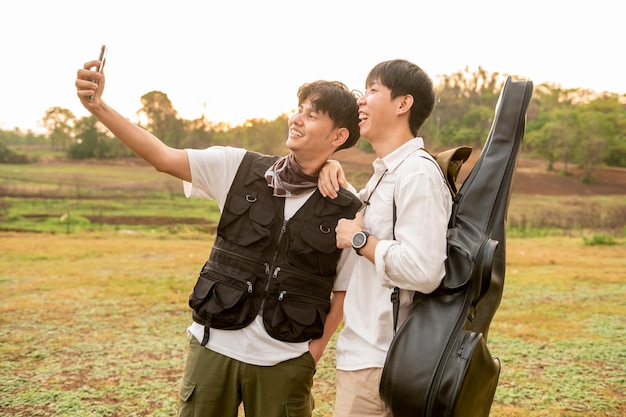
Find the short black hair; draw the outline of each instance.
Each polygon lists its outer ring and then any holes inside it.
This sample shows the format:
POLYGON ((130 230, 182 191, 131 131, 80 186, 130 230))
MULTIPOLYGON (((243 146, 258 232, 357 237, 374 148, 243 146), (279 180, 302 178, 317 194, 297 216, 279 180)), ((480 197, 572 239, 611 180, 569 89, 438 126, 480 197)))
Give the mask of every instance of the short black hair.
POLYGON ((436 99, 436 94, 434 89, 432 80, 424 70, 414 63, 401 59, 395 59, 382 62, 373 67, 366 79, 366 87, 377 80, 382 84, 391 90, 391 98, 395 98, 402 95, 410 94, 413 98, 414 103, 411 109, 409 120, 409 126, 413 135, 416 136, 420 128, 433 111, 436 99))

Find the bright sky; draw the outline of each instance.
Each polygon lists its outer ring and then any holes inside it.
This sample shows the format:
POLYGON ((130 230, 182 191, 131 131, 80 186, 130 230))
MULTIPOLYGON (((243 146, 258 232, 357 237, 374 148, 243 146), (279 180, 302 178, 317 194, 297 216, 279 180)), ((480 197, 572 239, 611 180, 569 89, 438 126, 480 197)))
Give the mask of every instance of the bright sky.
POLYGON ((296 89, 303 83, 322 78, 344 81, 351 88, 362 89, 367 72, 379 61, 396 58, 410 59, 433 76, 455 73, 467 67, 472 71, 480 66, 488 71, 528 78, 537 84, 548 81, 566 88, 582 88, 626 94, 626 61, 623 56, 624 40, 624 15, 618 0, 570 1, 531 0, 521 1, 495 0, 316 0, 303 2, 295 0, 138 0, 89 2, 74 0, 5 0, 0 5, 0 129, 37 129, 47 109, 57 106, 69 109, 78 117, 88 115, 76 97, 74 85, 76 71, 86 61, 97 58, 101 44, 108 46, 104 100, 135 122, 141 96, 156 89, 167 94, 182 118, 195 119, 204 111, 209 120, 239 124, 250 118, 272 119, 296 107, 296 89))

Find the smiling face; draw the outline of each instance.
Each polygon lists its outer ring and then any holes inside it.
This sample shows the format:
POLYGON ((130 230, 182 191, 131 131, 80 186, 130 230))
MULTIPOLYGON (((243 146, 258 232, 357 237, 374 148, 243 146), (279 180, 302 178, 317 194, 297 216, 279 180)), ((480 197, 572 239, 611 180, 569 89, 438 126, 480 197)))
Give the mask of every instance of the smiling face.
POLYGON ((367 139, 372 144, 379 141, 385 140, 385 136, 388 127, 394 123, 397 117, 397 110, 399 106, 400 97, 393 99, 391 97, 391 90, 378 80, 374 80, 367 86, 367 90, 357 101, 359 108, 360 130, 361 136, 367 139))
POLYGON ((294 154, 297 160, 302 164, 308 161, 320 161, 325 162, 338 146, 337 141, 342 135, 346 137, 348 129, 335 127, 333 121, 330 117, 327 112, 318 111, 310 97, 307 97, 298 107, 298 111, 289 118, 289 131, 286 145, 294 154), (346 132, 342 133, 342 129, 346 132))

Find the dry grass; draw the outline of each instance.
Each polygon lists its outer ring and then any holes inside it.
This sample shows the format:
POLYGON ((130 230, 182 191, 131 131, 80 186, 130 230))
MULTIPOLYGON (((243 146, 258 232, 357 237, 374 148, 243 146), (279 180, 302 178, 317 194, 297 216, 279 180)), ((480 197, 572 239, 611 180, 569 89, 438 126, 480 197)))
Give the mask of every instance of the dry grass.
MULTIPOLYGON (((176 405, 177 390, 186 355, 185 329, 191 319, 186 303, 197 273, 209 251, 212 237, 111 232, 74 235, 0 233, 0 416, 173 416, 176 405)), ((489 342, 491 352, 502 360, 503 368, 491 415, 508 417, 527 416, 626 416, 625 394, 626 378, 626 252, 624 246, 585 246, 580 238, 545 238, 541 239, 510 239, 507 248, 507 279, 503 301, 491 327, 489 342)), ((334 340, 318 366, 315 385, 316 417, 331 416, 334 397, 334 340)))

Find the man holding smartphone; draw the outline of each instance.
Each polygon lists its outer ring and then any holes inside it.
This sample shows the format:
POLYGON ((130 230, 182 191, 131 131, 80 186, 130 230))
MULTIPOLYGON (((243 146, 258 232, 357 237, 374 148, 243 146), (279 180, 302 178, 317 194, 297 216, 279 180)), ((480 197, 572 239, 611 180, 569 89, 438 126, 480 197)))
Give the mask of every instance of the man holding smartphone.
POLYGON ((188 331, 190 341, 188 358, 180 391, 178 416, 235 417, 242 402, 247 417, 311 416, 313 407, 311 388, 316 364, 343 316, 343 301, 348 281, 334 279, 345 261, 347 253, 336 247, 335 227, 340 218, 353 218, 361 203, 352 192, 341 189, 337 199, 326 198, 317 190, 317 175, 333 152, 354 145, 359 137, 358 107, 354 95, 340 82, 318 81, 302 85, 298 91, 298 112, 289 119, 289 132, 286 143, 291 152, 282 158, 260 154, 233 147, 211 147, 200 150, 171 148, 150 133, 126 119, 102 100, 104 73, 92 70, 102 63, 96 60, 88 62, 77 71, 76 87, 81 103, 123 143, 158 170, 183 180, 186 196, 216 199, 222 213, 212 251, 200 274, 189 300, 194 319, 188 331))

